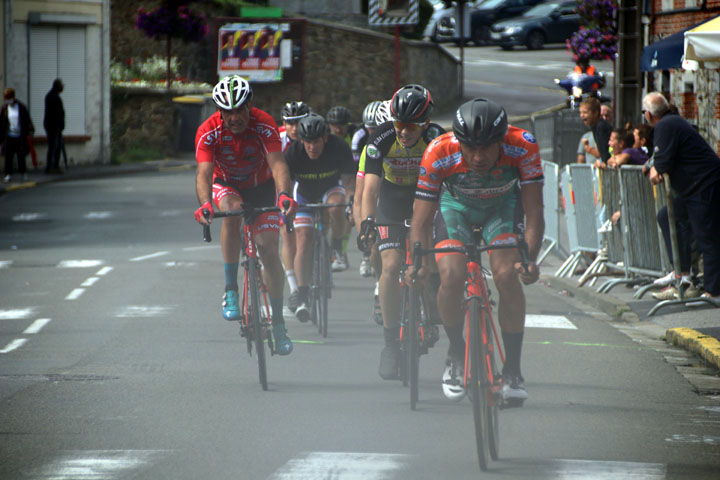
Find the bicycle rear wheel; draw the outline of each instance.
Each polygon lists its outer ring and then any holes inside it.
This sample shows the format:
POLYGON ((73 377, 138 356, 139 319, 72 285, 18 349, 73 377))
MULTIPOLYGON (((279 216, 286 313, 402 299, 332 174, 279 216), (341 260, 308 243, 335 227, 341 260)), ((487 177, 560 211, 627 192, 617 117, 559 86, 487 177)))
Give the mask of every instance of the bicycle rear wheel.
POLYGON ((473 297, 470 301, 467 318, 468 323, 469 359, 470 376, 469 376, 471 401, 472 405, 477 452, 480 469, 486 472, 490 458, 490 445, 488 417, 489 408, 488 401, 489 397, 486 373, 487 369, 483 361, 486 357, 485 346, 483 342, 483 335, 481 323, 481 308, 477 299, 473 297))
POLYGON ((415 411, 418 398, 419 366, 419 349, 421 313, 421 305, 422 299, 419 288, 409 288, 409 315, 407 325, 407 344, 406 369, 408 373, 408 381, 410 389, 410 401, 411 409, 415 411))
POLYGON ((319 313, 318 318, 318 328, 323 337, 327 337, 328 331, 328 301, 330 294, 331 273, 330 254, 328 243, 326 238, 323 235, 320 239, 320 254, 319 258, 320 264, 319 290, 318 301, 319 302, 318 309, 319 313))
POLYGON ((254 339, 259 375, 259 381, 262 388, 265 392, 268 388, 267 379, 267 372, 265 350, 265 338, 267 331, 265 323, 261 317, 259 283, 259 265, 256 260, 254 261, 249 260, 246 266, 248 270, 247 275, 248 284, 246 287, 248 291, 248 314, 250 318, 248 324, 252 326, 252 334, 254 339))

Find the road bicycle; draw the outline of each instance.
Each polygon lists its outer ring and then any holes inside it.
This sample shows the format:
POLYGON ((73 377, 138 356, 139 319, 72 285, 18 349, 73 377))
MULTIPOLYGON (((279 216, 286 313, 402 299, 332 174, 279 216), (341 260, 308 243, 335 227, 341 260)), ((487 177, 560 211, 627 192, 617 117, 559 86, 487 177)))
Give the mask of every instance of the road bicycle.
MULTIPOLYGON (((242 216, 242 227, 241 244, 243 275, 243 282, 240 309, 241 313, 240 324, 240 336, 246 339, 248 354, 252 356, 254 346, 258 367, 260 384, 263 390, 268 390, 265 344, 271 356, 275 353, 272 331, 271 314, 267 294, 267 290, 263 280, 262 269, 253 235, 253 222, 260 215, 267 212, 280 212, 279 207, 253 207, 245 205, 242 209, 215 212, 214 217, 223 217, 242 216)), ((203 238, 206 243, 212 241, 209 225, 203 225, 203 238)), ((204 210, 205 219, 209 218, 209 211, 204 210)), ((285 227, 291 229, 290 224, 285 227)))
POLYGON ((313 214, 313 221, 315 232, 313 240, 313 259, 311 279, 309 294, 311 321, 317 325, 318 331, 323 337, 327 337, 328 331, 328 302, 331 297, 332 286, 331 249, 328 241, 324 210, 335 207, 348 207, 350 203, 312 203, 299 205, 299 209, 311 210, 313 214))
POLYGON ((433 253, 444 253, 453 252, 466 254, 468 274, 465 293, 466 313, 465 331, 466 339, 465 364, 463 383, 469 394, 472 405, 478 459, 481 470, 487 470, 490 459, 497 460, 499 455, 499 409, 507 407, 521 406, 522 400, 504 404, 502 397, 502 365, 505 359, 492 311, 492 302, 486 279, 488 274, 482 265, 482 253, 490 250, 509 249, 516 249, 520 252, 522 265, 526 270, 528 264, 526 243, 523 236, 519 234, 517 244, 507 244, 482 246, 482 228, 473 227, 473 243, 462 247, 449 247, 422 249, 420 243, 415 244, 413 250, 413 258, 433 253))

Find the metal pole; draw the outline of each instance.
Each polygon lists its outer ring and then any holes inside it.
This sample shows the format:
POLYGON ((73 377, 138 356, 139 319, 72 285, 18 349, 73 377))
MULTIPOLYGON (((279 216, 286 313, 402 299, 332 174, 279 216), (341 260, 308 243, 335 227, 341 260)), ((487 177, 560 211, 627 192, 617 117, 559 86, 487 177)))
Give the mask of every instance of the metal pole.
POLYGON ((399 89, 400 77, 400 72, 399 74, 400 66, 400 30, 399 25, 395 25, 394 28, 394 91, 397 91, 399 89))
POLYGON ((460 50, 460 75, 459 92, 461 102, 464 97, 464 47, 465 43, 464 34, 464 7, 465 1, 463 0, 458 1, 459 23, 459 28, 460 50))

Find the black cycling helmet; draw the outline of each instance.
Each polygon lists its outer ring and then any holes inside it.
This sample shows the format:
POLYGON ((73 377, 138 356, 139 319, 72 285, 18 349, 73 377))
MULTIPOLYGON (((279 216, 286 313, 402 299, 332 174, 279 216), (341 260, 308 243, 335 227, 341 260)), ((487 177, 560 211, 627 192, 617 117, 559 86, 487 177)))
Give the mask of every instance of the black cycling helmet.
POLYGON ((289 102, 284 105, 281 111, 282 120, 287 121, 296 121, 306 116, 310 113, 310 109, 307 104, 300 101, 296 102, 289 102))
POLYGON ((333 124, 341 124, 345 125, 350 123, 351 117, 349 110, 343 106, 333 106, 327 113, 326 117, 328 123, 333 124))
POLYGON ((480 98, 476 98, 460 106, 456 113, 453 123, 453 131, 456 138, 462 143, 475 146, 482 145, 488 145, 502 140, 507 132, 508 126, 507 114, 501 106, 491 100, 480 98))
POLYGON ((409 84, 399 89, 393 96, 391 102, 391 112, 394 119, 398 121, 412 123, 424 123, 428 120, 433 110, 433 102, 429 91, 423 86, 416 84, 409 84))
POLYGON ((329 131, 328 125, 323 117, 315 113, 310 113, 300 120, 298 126, 298 134, 301 139, 308 141, 318 138, 328 133, 329 131))

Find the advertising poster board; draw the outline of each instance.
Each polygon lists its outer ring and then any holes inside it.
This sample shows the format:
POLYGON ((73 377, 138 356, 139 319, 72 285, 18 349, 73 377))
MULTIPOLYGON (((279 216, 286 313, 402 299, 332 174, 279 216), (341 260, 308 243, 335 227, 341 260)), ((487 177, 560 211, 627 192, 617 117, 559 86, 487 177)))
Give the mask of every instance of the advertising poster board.
POLYGON ((282 80, 281 44, 284 32, 289 32, 289 24, 269 23, 234 23, 221 26, 218 33, 218 74, 220 78, 229 75, 237 74, 247 78, 252 82, 274 82, 282 80))

